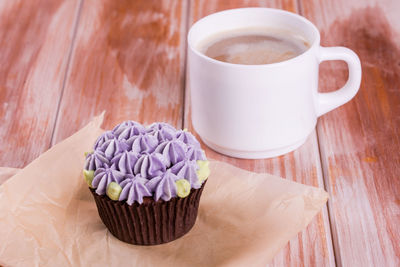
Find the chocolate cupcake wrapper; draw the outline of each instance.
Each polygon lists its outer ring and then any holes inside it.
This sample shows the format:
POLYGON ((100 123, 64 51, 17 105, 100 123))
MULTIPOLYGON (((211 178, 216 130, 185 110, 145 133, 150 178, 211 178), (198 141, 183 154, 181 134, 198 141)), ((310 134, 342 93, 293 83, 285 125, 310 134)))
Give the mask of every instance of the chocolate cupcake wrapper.
POLYGON ((192 189, 190 194, 184 198, 175 197, 168 201, 159 200, 155 202, 153 198, 145 198, 142 204, 135 203, 129 206, 126 202, 114 201, 104 195, 99 195, 92 189, 90 189, 95 200, 100 218, 112 234, 120 240, 129 243, 139 245, 155 245, 170 242, 186 234, 193 226, 196 220, 200 198, 205 184, 204 182, 200 189, 192 189))

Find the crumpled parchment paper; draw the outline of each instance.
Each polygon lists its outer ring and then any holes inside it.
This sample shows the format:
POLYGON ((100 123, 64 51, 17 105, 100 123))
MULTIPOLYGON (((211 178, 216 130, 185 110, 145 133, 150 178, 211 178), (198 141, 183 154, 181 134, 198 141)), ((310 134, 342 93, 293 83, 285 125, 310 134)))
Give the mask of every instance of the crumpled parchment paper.
POLYGON ((191 231, 181 238, 170 243, 148 247, 131 245, 121 242, 111 235, 100 220, 94 201, 82 177, 85 151, 90 151, 98 135, 103 131, 100 127, 104 117, 100 116, 95 118, 85 127, 70 137, 51 148, 23 169, 0 168, 0 183, 6 180, 0 187, 0 265, 9 266, 264 266, 292 238, 307 225, 326 203, 328 195, 324 190, 289 181, 269 174, 258 174, 242 170, 223 162, 211 161, 211 174, 201 198, 198 217, 195 225, 191 231))

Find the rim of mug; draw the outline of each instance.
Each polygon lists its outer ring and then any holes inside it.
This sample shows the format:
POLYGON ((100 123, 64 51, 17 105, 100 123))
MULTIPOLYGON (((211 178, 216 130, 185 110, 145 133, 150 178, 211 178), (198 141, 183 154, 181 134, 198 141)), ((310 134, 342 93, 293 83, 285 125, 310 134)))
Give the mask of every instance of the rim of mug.
POLYGON ((280 65, 287 64, 296 61, 312 52, 310 52, 315 46, 319 46, 320 40, 320 35, 319 31, 315 25, 310 21, 304 17, 295 13, 290 12, 285 10, 273 8, 255 7, 247 7, 243 8, 239 8, 229 9, 210 14, 196 21, 190 28, 187 37, 188 46, 194 53, 202 58, 217 64, 228 66, 232 66, 249 68, 260 67, 274 67, 280 65), (273 63, 261 64, 242 64, 230 63, 217 60, 207 56, 196 49, 193 45, 191 41, 192 31, 196 24, 201 22, 208 18, 213 16, 217 16, 223 13, 227 13, 236 12, 241 10, 245 11, 252 10, 265 10, 269 12, 281 13, 282 14, 294 17, 300 20, 310 27, 315 32, 315 37, 308 49, 302 53, 292 58, 282 61, 273 63))

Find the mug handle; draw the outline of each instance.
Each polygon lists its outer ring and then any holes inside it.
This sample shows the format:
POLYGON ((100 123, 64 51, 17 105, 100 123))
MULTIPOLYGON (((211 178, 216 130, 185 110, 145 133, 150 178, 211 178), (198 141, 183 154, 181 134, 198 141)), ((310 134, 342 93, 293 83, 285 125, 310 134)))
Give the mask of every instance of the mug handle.
POLYGON ((359 59, 357 55, 351 50, 347 48, 343 47, 320 47, 318 57, 319 63, 330 60, 342 60, 346 62, 348 66, 349 73, 347 83, 341 88, 333 92, 323 93, 318 93, 318 97, 317 114, 318 117, 348 102, 355 96, 359 89, 361 81, 361 64, 359 59))

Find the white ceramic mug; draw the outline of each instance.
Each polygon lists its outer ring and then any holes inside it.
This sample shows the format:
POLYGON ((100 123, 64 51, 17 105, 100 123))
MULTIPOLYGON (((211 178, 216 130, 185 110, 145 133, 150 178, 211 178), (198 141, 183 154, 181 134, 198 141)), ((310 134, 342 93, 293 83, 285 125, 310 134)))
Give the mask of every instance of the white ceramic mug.
POLYGON ((210 15, 199 20, 191 28, 188 34, 188 49, 189 81, 191 92, 192 121, 194 128, 206 145, 220 153, 239 158, 265 158, 277 156, 291 151, 302 145, 315 127, 318 117, 344 104, 354 97, 359 88, 361 80, 361 68, 359 58, 352 50, 342 47, 320 47, 320 32, 311 22, 298 15, 281 10, 265 8, 242 8, 223 11, 210 15), (246 65, 226 63, 209 58, 199 51, 199 43, 212 35, 232 30, 238 30, 256 27, 268 27, 292 32, 303 36, 310 44, 309 50, 291 59, 277 63, 260 65, 246 65), (319 63, 328 60, 343 60, 348 64, 349 76, 347 83, 339 90, 327 93, 318 93, 318 77, 319 63))

